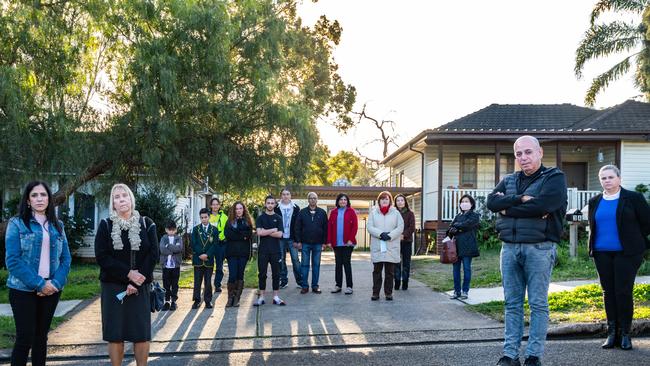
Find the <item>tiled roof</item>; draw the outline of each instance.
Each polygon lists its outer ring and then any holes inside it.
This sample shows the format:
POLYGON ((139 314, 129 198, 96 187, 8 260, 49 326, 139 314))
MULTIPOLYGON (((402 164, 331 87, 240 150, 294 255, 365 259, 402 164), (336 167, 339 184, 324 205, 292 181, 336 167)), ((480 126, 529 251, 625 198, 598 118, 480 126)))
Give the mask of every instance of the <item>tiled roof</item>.
POLYGON ((493 104, 473 113, 433 129, 433 133, 440 132, 465 133, 478 132, 603 132, 629 132, 650 133, 650 103, 646 103, 629 100, 621 104, 600 111, 568 104, 546 105, 507 105, 493 104))

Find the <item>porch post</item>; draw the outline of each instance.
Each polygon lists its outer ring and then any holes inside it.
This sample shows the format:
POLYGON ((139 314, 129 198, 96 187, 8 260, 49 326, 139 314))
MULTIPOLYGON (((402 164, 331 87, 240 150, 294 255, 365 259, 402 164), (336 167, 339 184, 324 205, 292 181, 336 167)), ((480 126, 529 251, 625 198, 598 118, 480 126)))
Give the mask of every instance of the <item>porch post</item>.
POLYGON ((620 141, 616 141, 614 145, 615 149, 615 164, 620 170, 621 166, 621 146, 622 142, 619 140, 620 141))
POLYGON ((558 142, 556 142, 556 167, 560 169, 561 171, 562 167, 562 158, 561 154, 560 143, 558 142))
POLYGON ((495 141, 495 187, 500 181, 500 152, 501 154, 500 147, 498 141, 495 141))
POLYGON ((443 180, 443 142, 439 140, 438 147, 438 200, 437 215, 438 229, 441 225, 442 221, 442 209, 443 201, 442 203, 443 196, 442 192, 443 180))

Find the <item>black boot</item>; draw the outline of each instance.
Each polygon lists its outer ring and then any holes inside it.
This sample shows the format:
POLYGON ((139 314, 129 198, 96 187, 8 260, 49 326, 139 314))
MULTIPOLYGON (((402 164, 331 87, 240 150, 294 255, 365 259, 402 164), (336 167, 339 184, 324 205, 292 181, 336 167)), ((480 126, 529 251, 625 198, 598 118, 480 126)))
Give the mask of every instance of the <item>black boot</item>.
POLYGON ((616 321, 608 321, 607 324, 607 337, 606 341, 600 346, 604 349, 610 349, 615 347, 617 343, 617 334, 618 332, 617 325, 616 321))
POLYGON ((400 284, 401 286, 400 280, 396 279, 395 280, 395 284, 394 289, 396 290, 400 290, 400 284))
POLYGON ((631 324, 623 324, 621 328, 621 335, 620 348, 623 350, 632 350, 632 345, 630 333, 631 328, 631 324))
POLYGON ((234 300, 235 296, 235 284, 233 283, 228 282, 227 285, 227 289, 228 299, 226 304, 225 307, 232 307, 233 305, 234 300))
POLYGON ((402 284, 402 290, 408 290, 408 280, 404 280, 402 284))

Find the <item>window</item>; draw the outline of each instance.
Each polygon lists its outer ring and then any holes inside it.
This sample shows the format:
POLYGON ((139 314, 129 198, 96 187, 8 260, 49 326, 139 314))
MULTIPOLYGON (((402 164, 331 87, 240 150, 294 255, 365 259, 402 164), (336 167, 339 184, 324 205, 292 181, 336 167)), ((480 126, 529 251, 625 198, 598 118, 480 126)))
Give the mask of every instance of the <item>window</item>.
MULTIPOLYGON (((494 187, 495 183, 495 156, 488 154, 460 154, 460 174, 459 187, 464 188, 485 189, 494 187)), ((500 157, 500 167, 499 172, 501 177, 514 172, 514 155, 508 154, 502 154, 500 157)))

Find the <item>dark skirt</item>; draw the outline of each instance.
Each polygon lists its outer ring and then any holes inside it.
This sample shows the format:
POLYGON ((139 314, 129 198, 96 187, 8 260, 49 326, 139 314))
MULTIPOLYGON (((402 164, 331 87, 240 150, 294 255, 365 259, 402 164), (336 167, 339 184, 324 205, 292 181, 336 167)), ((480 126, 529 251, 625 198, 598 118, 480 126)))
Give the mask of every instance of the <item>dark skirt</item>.
POLYGON ((150 300, 150 284, 143 285, 139 290, 137 295, 126 296, 122 303, 117 299, 116 295, 121 292, 126 290, 126 285, 106 282, 101 282, 101 302, 102 324, 103 340, 109 342, 142 342, 151 340, 151 323, 150 300))

